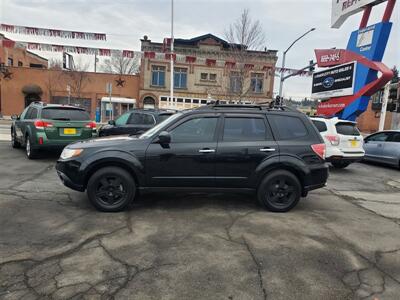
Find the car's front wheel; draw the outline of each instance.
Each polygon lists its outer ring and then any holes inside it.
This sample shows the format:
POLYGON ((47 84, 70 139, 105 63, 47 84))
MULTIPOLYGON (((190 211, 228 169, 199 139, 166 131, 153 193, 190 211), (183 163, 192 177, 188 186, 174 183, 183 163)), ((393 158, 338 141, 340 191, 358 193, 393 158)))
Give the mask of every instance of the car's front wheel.
POLYGON ((260 184, 258 188, 257 197, 260 204, 267 209, 274 212, 286 212, 292 209, 298 202, 300 198, 301 194, 301 185, 297 177, 292 173, 288 171, 284 170, 277 170, 271 172, 267 174, 260 184))
POLYGON ((136 192, 136 185, 134 180, 130 174, 124 169, 117 167, 104 167, 95 172, 89 179, 87 187, 87 194, 91 202, 98 210, 106 212, 115 212, 123 210, 131 203, 135 196, 136 192))

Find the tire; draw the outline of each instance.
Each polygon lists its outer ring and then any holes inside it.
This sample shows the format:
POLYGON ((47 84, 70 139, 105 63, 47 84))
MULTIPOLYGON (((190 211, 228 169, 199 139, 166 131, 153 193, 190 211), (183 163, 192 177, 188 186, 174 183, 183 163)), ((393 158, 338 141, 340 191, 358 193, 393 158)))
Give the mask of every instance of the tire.
POLYGON ((11 146, 14 148, 20 148, 21 146, 21 145, 16 139, 15 131, 12 128, 11 133, 11 146))
POLYGON ((334 161, 330 163, 334 166, 334 167, 339 169, 343 169, 350 165, 350 163, 349 162, 339 161, 334 161))
POLYGON ((130 174, 122 168, 116 167, 105 167, 96 171, 90 178, 87 185, 87 194, 90 201, 96 209, 105 212, 116 212, 124 210, 133 200, 136 194, 136 185, 134 180, 130 174))
POLYGON ((286 212, 290 210, 297 205, 300 198, 302 192, 302 188, 299 179, 292 173, 288 171, 284 170, 277 170, 267 174, 261 182, 258 188, 257 195, 258 200, 261 205, 268 210, 274 212, 286 212))
POLYGON ((38 150, 32 147, 31 141, 29 135, 27 135, 25 141, 25 152, 28 159, 33 159, 37 158, 38 154, 38 150))

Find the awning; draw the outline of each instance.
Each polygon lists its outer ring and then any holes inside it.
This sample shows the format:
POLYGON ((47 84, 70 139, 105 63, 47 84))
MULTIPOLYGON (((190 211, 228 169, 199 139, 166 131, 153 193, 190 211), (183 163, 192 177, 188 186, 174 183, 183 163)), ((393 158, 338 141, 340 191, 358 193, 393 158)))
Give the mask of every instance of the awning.
POLYGON ((27 85, 22 88, 22 92, 25 94, 39 94, 39 95, 43 93, 41 87, 35 84, 30 84, 32 85, 27 85))
MULTIPOLYGON (((114 103, 121 103, 136 104, 136 99, 131 98, 115 97, 111 97, 111 102, 114 103)), ((110 102, 110 97, 102 97, 101 100, 101 102, 110 102)))

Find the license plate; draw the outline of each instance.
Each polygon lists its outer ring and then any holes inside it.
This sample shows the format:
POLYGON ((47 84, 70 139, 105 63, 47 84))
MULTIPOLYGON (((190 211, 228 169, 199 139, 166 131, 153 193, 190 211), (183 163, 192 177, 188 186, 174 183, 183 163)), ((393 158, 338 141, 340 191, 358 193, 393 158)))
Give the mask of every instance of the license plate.
POLYGON ((66 135, 71 135, 76 134, 76 128, 64 128, 63 133, 66 135))
POLYGON ((354 140, 352 140, 351 143, 351 147, 358 147, 358 141, 354 140))

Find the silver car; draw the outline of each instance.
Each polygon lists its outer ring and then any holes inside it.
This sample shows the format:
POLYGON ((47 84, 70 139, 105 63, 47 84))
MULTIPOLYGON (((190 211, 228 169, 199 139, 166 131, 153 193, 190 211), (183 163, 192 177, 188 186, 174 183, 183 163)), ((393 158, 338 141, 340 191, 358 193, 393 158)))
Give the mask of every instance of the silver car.
POLYGON ((365 153, 364 160, 368 161, 372 161, 384 163, 392 165, 400 168, 400 130, 388 130, 386 131, 381 131, 368 136, 364 140, 364 146, 365 153))

